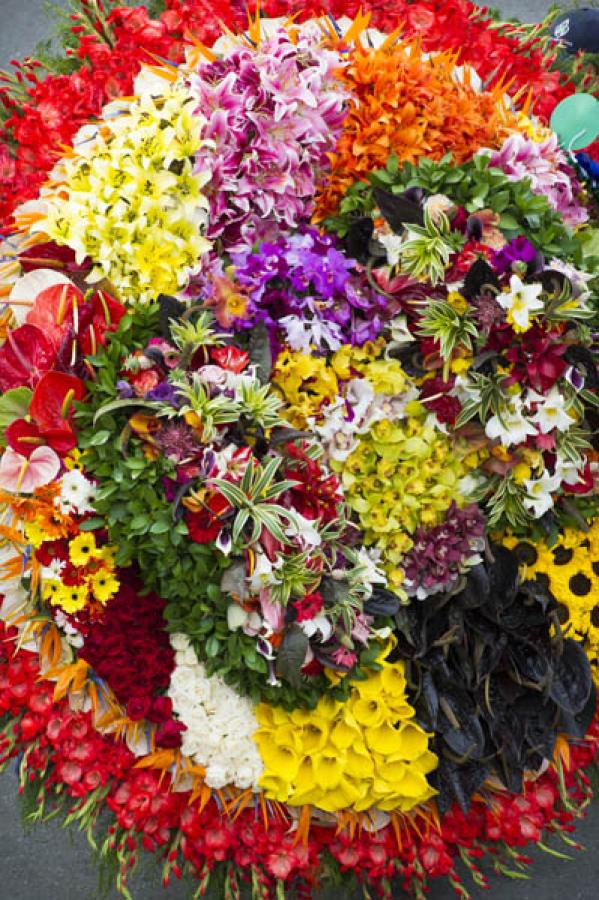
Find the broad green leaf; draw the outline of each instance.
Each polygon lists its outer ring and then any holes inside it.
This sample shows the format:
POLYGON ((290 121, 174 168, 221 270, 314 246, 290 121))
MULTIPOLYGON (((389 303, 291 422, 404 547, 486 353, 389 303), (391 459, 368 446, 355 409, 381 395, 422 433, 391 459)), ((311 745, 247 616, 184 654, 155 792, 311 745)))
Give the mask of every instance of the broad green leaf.
POLYGON ((20 418, 24 418, 28 414, 33 391, 26 387, 19 387, 9 390, 0 397, 0 445, 5 446, 6 444, 4 433, 7 427, 14 421, 20 418))

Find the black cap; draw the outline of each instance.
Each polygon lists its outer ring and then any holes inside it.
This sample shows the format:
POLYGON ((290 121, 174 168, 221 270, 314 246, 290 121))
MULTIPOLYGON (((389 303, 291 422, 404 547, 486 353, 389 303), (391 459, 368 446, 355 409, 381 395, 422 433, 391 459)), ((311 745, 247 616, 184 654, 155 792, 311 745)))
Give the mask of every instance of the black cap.
POLYGON ((592 53, 599 53, 599 8, 581 8, 560 15, 553 23, 551 27, 551 34, 553 38, 561 43, 569 52, 574 53, 580 51, 592 53))

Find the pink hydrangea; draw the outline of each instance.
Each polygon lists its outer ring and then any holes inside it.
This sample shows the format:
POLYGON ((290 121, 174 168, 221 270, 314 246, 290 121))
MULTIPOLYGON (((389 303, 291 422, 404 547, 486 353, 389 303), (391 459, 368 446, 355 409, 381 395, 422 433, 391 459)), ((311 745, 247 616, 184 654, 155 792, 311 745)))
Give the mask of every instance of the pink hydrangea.
POLYGON ((500 169, 512 180, 530 179, 532 191, 546 197, 551 207, 561 215, 566 225, 575 228, 588 220, 588 211, 579 201, 577 196, 581 189, 573 170, 569 165, 566 157, 558 146, 557 137, 553 134, 542 142, 536 142, 521 134, 516 133, 507 138, 500 149, 491 153, 490 165, 500 169))
POLYGON ((328 154, 333 151, 341 131, 347 96, 345 89, 333 74, 342 64, 338 54, 318 46, 314 39, 303 37, 295 45, 282 29, 255 48, 239 45, 225 53, 222 59, 201 65, 192 83, 200 100, 198 110, 208 121, 203 137, 215 143, 210 147, 204 147, 197 156, 198 170, 211 172, 211 180, 206 190, 210 200, 210 239, 219 239, 226 250, 246 250, 257 240, 272 237, 276 228, 294 228, 312 214, 316 190, 330 168, 328 154))

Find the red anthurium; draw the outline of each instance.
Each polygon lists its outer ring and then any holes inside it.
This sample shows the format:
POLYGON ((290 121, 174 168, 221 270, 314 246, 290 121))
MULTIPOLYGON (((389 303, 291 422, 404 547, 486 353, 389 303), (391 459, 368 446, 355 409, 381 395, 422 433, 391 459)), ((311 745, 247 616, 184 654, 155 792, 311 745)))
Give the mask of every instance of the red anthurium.
POLYGON ((83 354, 94 354, 99 346, 106 346, 105 333, 116 331, 118 324, 125 313, 125 307, 104 291, 97 291, 85 305, 82 311, 78 342, 83 354))
POLYGON ((63 338, 73 323, 73 311, 80 308, 83 302, 83 293, 72 284, 60 284, 44 289, 36 298, 32 310, 28 313, 26 321, 42 329, 58 350, 63 338))
POLYGON ((41 435, 38 427, 35 423, 27 421, 26 419, 21 418, 15 420, 6 428, 5 435, 7 444, 16 452, 29 459, 36 447, 45 445, 47 443, 41 435))
POLYGON ((33 394, 30 406, 30 416, 42 430, 60 428, 65 424, 72 406, 73 401, 84 399, 86 392, 85 384, 81 379, 69 374, 57 372, 47 372, 39 382, 33 394))
POLYGON ((84 383, 79 379, 71 375, 55 372, 48 372, 40 380, 33 394, 29 412, 31 421, 21 418, 12 422, 6 430, 7 443, 14 451, 29 459, 36 448, 42 446, 47 446, 63 456, 76 446, 76 436, 68 420, 73 400, 82 400, 86 392, 84 383))
POLYGON ((125 311, 124 307, 104 291, 98 291, 88 300, 84 302, 84 294, 73 284, 54 285, 44 290, 37 296, 32 310, 28 313, 27 322, 41 328, 53 342, 57 350, 68 331, 72 329, 76 335, 80 349, 85 354, 95 353, 98 347, 105 344, 104 334, 108 331, 115 331, 125 311))
POLYGON ((51 369, 56 355, 56 350, 50 338, 39 328, 31 324, 27 324, 7 333, 6 341, 0 349, 0 392, 5 392, 9 389, 24 386, 35 388, 41 377, 51 369))

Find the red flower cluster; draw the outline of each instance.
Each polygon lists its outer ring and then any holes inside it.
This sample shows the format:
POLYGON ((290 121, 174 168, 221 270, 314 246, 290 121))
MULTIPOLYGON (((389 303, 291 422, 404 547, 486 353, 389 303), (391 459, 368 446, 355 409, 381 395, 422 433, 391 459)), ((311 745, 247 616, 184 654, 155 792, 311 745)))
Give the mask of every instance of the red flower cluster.
POLYGON ((226 0, 167 0, 167 9, 158 20, 151 20, 145 7, 115 9, 107 18, 112 47, 103 39, 101 29, 92 34, 83 33, 83 26, 76 24, 72 28, 80 37, 76 55, 86 64, 71 75, 50 75, 41 81, 35 66, 18 67, 18 79, 27 90, 30 101, 23 104, 22 96, 15 100, 8 89, 0 87, 0 101, 13 112, 0 132, 17 145, 16 159, 8 165, 5 148, 0 154, 0 219, 6 219, 18 203, 36 196, 40 185, 54 165, 62 147, 70 144, 74 135, 81 126, 100 113, 103 105, 111 99, 132 94, 134 79, 143 64, 153 64, 157 56, 179 64, 184 59, 184 35, 189 32, 210 47, 220 32, 220 22, 233 26, 235 14, 226 0))
POLYGON ((99 734, 93 727, 89 714, 73 713, 63 704, 55 709, 46 726, 44 739, 53 753, 51 774, 47 783, 66 786, 70 797, 81 798, 105 786, 112 785, 113 778, 121 778, 133 761, 132 754, 125 746, 99 734))
POLYGON ((560 791, 567 791, 570 805, 583 802, 590 794, 589 780, 583 770, 599 760, 599 718, 595 719, 585 743, 572 745, 562 767, 562 785, 554 767, 534 781, 526 782, 521 795, 493 792, 474 801, 467 817, 455 806, 443 817, 440 827, 397 828, 391 823, 375 831, 331 828, 313 824, 304 840, 294 833, 287 816, 256 801, 228 816, 216 801, 190 803, 190 793, 170 791, 170 776, 153 769, 143 771, 135 767, 135 758, 122 742, 95 732, 89 715, 70 711, 67 701, 52 702, 52 684, 40 682, 36 655, 22 650, 14 654, 11 645, 17 634, 0 623, 0 717, 9 716, 8 724, 0 735, 0 762, 25 751, 21 776, 39 787, 38 802, 64 803, 65 796, 75 803, 68 812, 84 826, 99 828, 98 813, 105 808, 114 816, 104 845, 118 856, 123 881, 128 868, 136 866, 138 846, 153 852, 161 848, 166 858, 165 881, 188 865, 204 885, 215 865, 232 863, 260 885, 266 898, 276 882, 310 890, 315 883, 322 854, 329 853, 343 871, 350 871, 382 896, 390 896, 390 877, 400 877, 406 888, 417 887, 421 895, 428 879, 447 876, 456 888, 460 887, 453 863, 459 855, 476 879, 483 878, 475 861, 488 854, 501 872, 507 847, 510 861, 529 861, 516 849, 540 840, 545 831, 571 832, 574 816, 561 802, 560 791))
POLYGON ((107 806, 114 812, 118 826, 126 831, 141 833, 143 848, 152 852, 168 843, 171 837, 171 831, 178 828, 189 799, 189 795, 170 791, 158 772, 154 770, 143 771, 131 770, 124 781, 118 786, 107 800, 107 806))
POLYGON ((64 418, 62 409, 66 395, 73 391, 72 399, 82 399, 81 389, 74 384, 79 380, 67 381, 62 373, 86 375, 82 356, 95 352, 98 346, 104 346, 106 333, 115 331, 125 311, 123 306, 103 291, 99 291, 86 301, 81 291, 71 285, 58 285, 46 289, 37 296, 25 324, 7 333, 6 341, 0 349, 0 391, 4 392, 15 387, 26 386, 42 391, 36 402, 38 425, 42 428, 62 427, 58 421, 64 418))
POLYGON ((141 596, 132 578, 129 583, 122 583, 118 592, 106 607, 102 619, 81 626, 86 640, 79 654, 110 687, 119 702, 132 712, 134 719, 149 718, 153 721, 167 724, 171 714, 171 707, 166 698, 157 699, 160 692, 167 689, 174 666, 174 654, 164 627, 163 612, 165 602, 152 593, 141 596))

